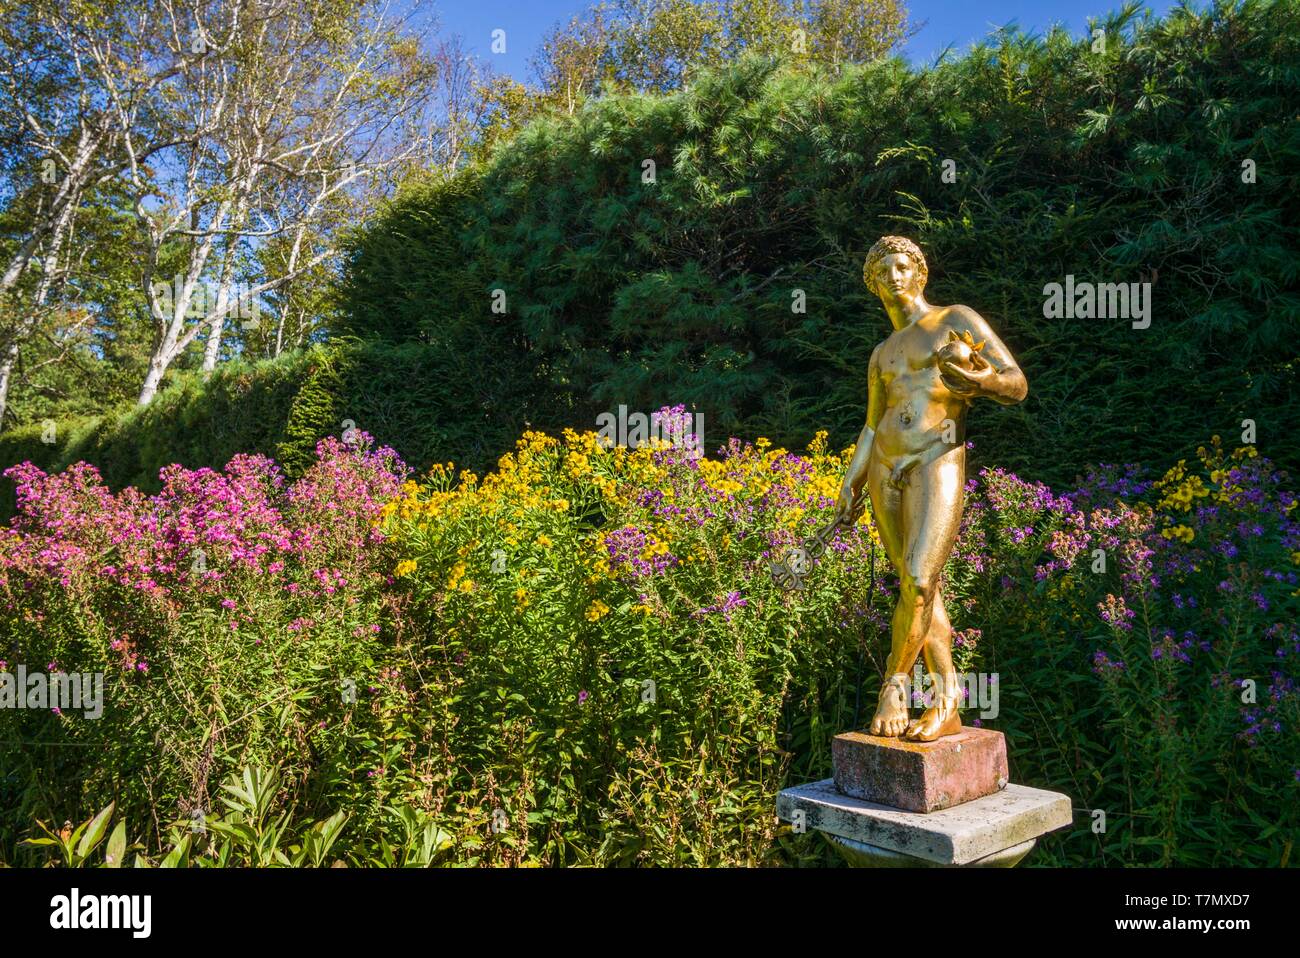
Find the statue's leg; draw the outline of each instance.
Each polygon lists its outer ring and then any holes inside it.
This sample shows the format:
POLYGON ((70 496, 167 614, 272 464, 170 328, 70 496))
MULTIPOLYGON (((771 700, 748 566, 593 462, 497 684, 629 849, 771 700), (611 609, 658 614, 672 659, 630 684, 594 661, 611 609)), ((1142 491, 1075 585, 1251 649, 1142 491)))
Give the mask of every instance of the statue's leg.
MULTIPOLYGON (((892 466, 873 457, 868 464, 867 486, 872 505, 872 517, 887 557, 901 577, 903 556, 902 493, 887 483, 892 466)), ((902 734, 908 722, 907 680, 906 669, 896 670, 894 666, 902 636, 906 636, 906 624, 900 619, 903 613, 901 601, 895 609, 893 624, 893 642, 884 681, 879 694, 877 708, 869 728, 872 735, 895 737, 902 734)))
MULTIPOLYGON (((963 690, 952 662, 951 649, 952 628, 944 605, 942 588, 935 589, 935 598, 932 606, 930 627, 927 632, 923 653, 927 671, 932 680, 935 699, 931 700, 930 705, 937 705, 939 696, 961 695, 963 690)), ((922 725, 923 717, 910 723, 904 733, 904 737, 914 737, 922 725)), ((959 698, 958 709, 962 705, 959 698)))
POLYGON ((960 446, 915 471, 904 489, 903 500, 905 571, 903 577, 901 602, 914 610, 905 648, 915 656, 923 646, 933 645, 926 659, 936 677, 936 701, 904 732, 908 739, 929 741, 960 729, 958 710, 960 691, 951 662, 950 641, 951 627, 943 607, 939 586, 944 565, 959 533, 964 487, 964 449, 960 446))

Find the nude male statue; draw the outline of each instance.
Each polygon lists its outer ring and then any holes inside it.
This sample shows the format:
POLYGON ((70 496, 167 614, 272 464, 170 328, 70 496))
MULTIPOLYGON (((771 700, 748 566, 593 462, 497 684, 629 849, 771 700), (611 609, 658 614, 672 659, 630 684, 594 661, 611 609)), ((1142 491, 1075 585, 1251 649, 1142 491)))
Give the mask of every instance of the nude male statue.
POLYGON ((934 306, 923 297, 929 268, 918 245, 903 237, 884 236, 869 250, 864 266, 864 282, 881 300, 895 331, 874 350, 869 363, 867 417, 841 487, 834 522, 854 522, 866 506, 861 494, 866 484, 880 540, 900 579, 900 597, 893 616, 891 651, 870 734, 928 742, 959 731, 961 690, 951 658, 951 627, 941 594, 941 574, 959 531, 965 481, 965 416, 969 403, 982 395, 1007 406, 1025 399, 1028 383, 1008 350, 981 316, 965 305, 934 306), (908 721, 907 676, 921 652, 935 684, 936 696, 918 720, 908 721))

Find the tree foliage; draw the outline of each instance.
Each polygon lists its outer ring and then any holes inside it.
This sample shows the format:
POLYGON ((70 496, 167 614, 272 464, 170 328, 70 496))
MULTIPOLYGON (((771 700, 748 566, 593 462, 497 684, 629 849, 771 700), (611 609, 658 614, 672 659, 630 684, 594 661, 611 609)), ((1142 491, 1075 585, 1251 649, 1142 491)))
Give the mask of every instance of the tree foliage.
POLYGON ((684 0, 603 0, 550 31, 532 60, 535 88, 503 77, 482 86, 489 107, 483 123, 479 155, 537 117, 552 114, 571 116, 590 96, 615 92, 672 92, 683 88, 698 71, 737 61, 747 55, 779 57, 791 65, 829 65, 867 61, 883 56, 910 34, 906 7, 898 0, 684 0))

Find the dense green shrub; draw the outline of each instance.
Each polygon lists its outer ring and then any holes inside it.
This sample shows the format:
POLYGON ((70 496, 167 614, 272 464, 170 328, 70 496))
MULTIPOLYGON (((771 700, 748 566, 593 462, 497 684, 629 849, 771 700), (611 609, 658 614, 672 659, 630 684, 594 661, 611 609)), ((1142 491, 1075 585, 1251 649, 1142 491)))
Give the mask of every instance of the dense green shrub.
MULTIPOLYGON (((224 365, 206 382, 196 374, 181 374, 146 407, 125 405, 99 416, 56 421, 51 435, 42 422, 0 432, 0 469, 29 460, 48 471, 83 461, 95 463, 112 489, 134 486, 150 492, 159 489, 159 470, 174 462, 191 467, 219 467, 240 451, 275 456, 289 476, 297 476, 313 461, 315 445, 323 436, 342 433, 351 426, 381 436, 420 469, 446 458, 449 450, 459 451, 462 462, 480 469, 492 464, 517 434, 510 422, 529 418, 534 396, 530 381, 489 367, 473 375, 481 360, 477 354, 452 351, 429 343, 365 343, 344 339, 275 360, 224 365)), ((0 508, 6 516, 13 510, 13 488, 6 483, 0 495, 0 508)))
POLYGON ((158 489, 158 470, 172 463, 196 466, 220 466, 240 452, 274 455, 288 444, 309 461, 315 440, 338 429, 337 424, 292 414, 310 402, 312 382, 319 367, 332 363, 331 352, 318 348, 277 361, 253 364, 233 363, 223 366, 206 382, 196 374, 178 375, 150 406, 123 405, 100 416, 54 422, 53 443, 43 442, 44 426, 38 423, 0 433, 0 463, 6 467, 28 460, 46 469, 61 468, 81 460, 96 463, 110 487, 136 486, 151 491, 158 489))
MULTIPOLYGON (((483 375, 536 376, 541 393, 531 408, 491 402, 492 415, 551 428, 586 421, 620 403, 642 410, 683 401, 704 414, 708 439, 761 432, 795 445, 823 427, 847 443, 861 426, 866 358, 890 327, 860 279, 863 252, 883 232, 918 238, 930 258, 932 300, 967 303, 986 315, 1018 356, 1031 384, 1027 403, 997 414, 997 429, 975 428, 984 460, 1059 483, 1096 461, 1173 462, 1209 430, 1234 435, 1253 418, 1263 447, 1287 466, 1297 465, 1296 361, 1300 138, 1293 107, 1300 95, 1300 4, 1285 0, 1175 10, 1159 22, 1122 14, 1107 21, 1104 52, 1059 30, 1034 38, 1011 32, 929 69, 910 69, 896 59, 819 75, 753 60, 706 76, 674 96, 614 96, 590 103, 575 117, 535 122, 475 173, 411 189, 365 229, 352 254, 345 301, 350 333, 388 340, 444 341, 475 358, 442 384, 452 394, 492 393, 483 375), (1151 327, 1134 330, 1127 319, 1045 319, 1043 289, 1070 276, 1096 282, 1154 282, 1151 327), (505 293, 507 313, 492 313, 492 290, 505 293), (791 312, 798 289, 807 296, 807 314, 791 312), (1256 182, 1242 182, 1247 158, 1256 165, 1256 182), (655 161, 654 183, 642 180, 646 160, 655 161)), ((454 444, 442 458, 465 458, 454 444)))

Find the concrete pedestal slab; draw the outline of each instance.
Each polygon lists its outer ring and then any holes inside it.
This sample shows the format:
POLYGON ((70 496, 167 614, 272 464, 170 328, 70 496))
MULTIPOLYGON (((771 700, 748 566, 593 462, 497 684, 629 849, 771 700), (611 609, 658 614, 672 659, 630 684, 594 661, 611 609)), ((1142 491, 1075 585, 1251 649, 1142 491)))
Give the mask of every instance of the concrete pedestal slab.
POLYGON ((908 811, 850 797, 838 791, 832 778, 783 790, 777 798, 778 817, 847 841, 838 846, 857 855, 859 864, 866 864, 868 859, 892 863, 892 853, 912 859, 898 864, 921 865, 1011 865, 1025 856, 1039 836, 1072 823, 1071 800, 1064 794, 1009 783, 999 792, 930 813, 908 811))

